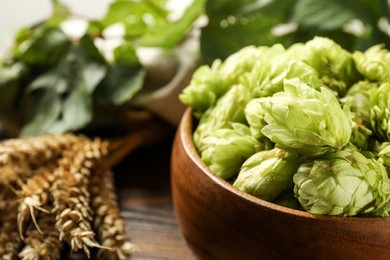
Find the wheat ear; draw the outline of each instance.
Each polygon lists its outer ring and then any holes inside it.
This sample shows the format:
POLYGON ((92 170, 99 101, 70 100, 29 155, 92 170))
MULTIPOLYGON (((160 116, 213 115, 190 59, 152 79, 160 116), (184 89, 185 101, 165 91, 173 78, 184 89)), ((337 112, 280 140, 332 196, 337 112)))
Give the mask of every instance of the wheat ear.
POLYGON ((91 176, 90 191, 92 199, 92 208, 95 213, 94 220, 94 227, 98 233, 98 240, 102 246, 109 247, 111 250, 103 249, 99 249, 98 254, 99 259, 107 259, 111 260, 120 259, 129 259, 134 252, 138 250, 136 246, 132 243, 131 243, 129 238, 126 234, 125 221, 121 216, 117 201, 113 180, 112 173, 107 166, 100 163, 91 176))
POLYGON ((12 203, 16 202, 15 199, 15 192, 7 185, 0 184, 0 225, 1 227, 2 217, 6 215, 5 211, 9 212, 9 205, 12 203))
POLYGON ((58 230, 54 228, 55 224, 55 214, 41 212, 37 221, 40 227, 42 232, 40 232, 31 225, 26 234, 25 245, 18 255, 21 260, 53 260, 60 259, 60 253, 62 246, 62 244, 59 239, 59 234, 58 230))
POLYGON ((95 234, 91 228, 92 214, 90 203, 90 195, 88 189, 89 179, 91 174, 91 170, 97 161, 102 159, 105 154, 107 149, 107 145, 96 138, 93 142, 84 142, 76 145, 64 153, 64 157, 60 160, 59 165, 55 173, 56 178, 52 187, 52 193, 54 200, 54 210, 56 213, 56 226, 60 234, 60 240, 64 240, 68 242, 71 247, 72 251, 83 249, 89 258, 90 254, 88 247, 100 247, 95 239, 95 234))
POLYGON ((37 137, 20 138, 7 140, 0 143, 0 182, 7 184, 20 178, 26 178, 31 177, 34 168, 40 165, 43 165, 48 162, 59 158, 64 150, 83 139, 86 137, 81 137, 70 134, 65 134, 63 135, 48 135, 37 137))
POLYGON ((22 239, 24 239, 24 235, 23 228, 26 223, 32 220, 36 227, 38 231, 42 233, 41 229, 37 223, 35 209, 48 212, 44 208, 47 204, 49 200, 50 192, 50 188, 54 180, 54 175, 53 173, 56 167, 56 163, 52 163, 45 166, 43 166, 37 169, 35 175, 29 179, 26 183, 21 186, 20 190, 16 191, 19 198, 20 203, 18 209, 17 221, 18 225, 19 233, 22 239))
POLYGON ((16 259, 19 248, 21 244, 21 238, 19 237, 17 223, 16 219, 17 217, 17 204, 13 202, 8 204, 8 209, 7 213, 2 216, 2 225, 0 228, 0 259, 5 260, 11 260, 16 259))

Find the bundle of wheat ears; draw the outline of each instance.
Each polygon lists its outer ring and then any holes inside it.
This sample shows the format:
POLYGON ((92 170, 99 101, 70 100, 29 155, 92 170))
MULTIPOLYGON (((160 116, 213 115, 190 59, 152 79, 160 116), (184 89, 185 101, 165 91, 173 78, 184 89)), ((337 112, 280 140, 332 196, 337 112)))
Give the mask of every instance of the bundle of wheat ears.
POLYGON ((65 244, 73 251, 83 250, 89 258, 92 247, 97 253, 98 259, 129 259, 137 249, 126 234, 125 223, 120 214, 107 155, 109 143, 98 138, 93 139, 72 134, 62 134, 25 138, 9 139, 0 143, 0 259, 59 259, 61 251, 65 244))

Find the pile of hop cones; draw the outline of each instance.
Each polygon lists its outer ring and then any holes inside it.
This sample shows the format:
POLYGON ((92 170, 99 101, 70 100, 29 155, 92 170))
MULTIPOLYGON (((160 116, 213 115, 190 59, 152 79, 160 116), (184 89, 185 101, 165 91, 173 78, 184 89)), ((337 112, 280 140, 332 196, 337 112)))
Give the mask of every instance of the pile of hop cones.
POLYGON ((125 223, 121 216, 116 199, 112 173, 107 163, 108 143, 98 138, 92 139, 72 134, 61 134, 26 138, 10 139, 0 143, 0 259, 59 259, 65 243, 73 251, 83 250, 89 258, 92 247, 96 249, 98 259, 129 259, 136 250, 136 246, 132 243, 126 234, 125 223))

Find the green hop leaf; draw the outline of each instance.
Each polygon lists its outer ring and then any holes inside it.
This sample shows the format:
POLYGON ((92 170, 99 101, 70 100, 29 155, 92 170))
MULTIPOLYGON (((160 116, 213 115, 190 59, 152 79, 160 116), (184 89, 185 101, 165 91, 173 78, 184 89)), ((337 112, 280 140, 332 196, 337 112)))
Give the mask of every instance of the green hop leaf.
POLYGON ((22 130, 22 135, 35 135, 51 133, 60 133, 79 130, 91 122, 93 115, 93 106, 92 95, 98 85, 105 75, 107 67, 105 61, 100 54, 94 45, 92 39, 86 35, 78 42, 73 44, 54 68, 38 76, 28 87, 25 93, 28 107, 28 112, 26 116, 26 123, 22 130), (47 104, 47 109, 42 106, 47 104))
POLYGON ((44 24, 39 26, 34 30, 28 29, 21 30, 18 36, 18 40, 15 46, 14 45, 13 55, 16 60, 31 66, 37 66, 40 68, 49 69, 54 66, 59 62, 63 55, 71 46, 71 42, 65 34, 60 28, 48 26, 44 24))

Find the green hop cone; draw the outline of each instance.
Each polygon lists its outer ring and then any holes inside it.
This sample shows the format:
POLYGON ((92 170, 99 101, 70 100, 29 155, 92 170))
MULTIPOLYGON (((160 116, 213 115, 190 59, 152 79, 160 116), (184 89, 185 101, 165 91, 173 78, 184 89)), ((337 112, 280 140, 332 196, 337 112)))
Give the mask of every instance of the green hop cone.
POLYGON ((267 60, 262 59, 256 63, 252 71, 243 77, 242 82, 244 85, 248 85, 250 89, 254 89, 254 97, 262 97, 271 96, 275 93, 283 91, 283 83, 285 79, 299 78, 303 82, 314 88, 318 88, 323 85, 322 81, 320 80, 318 72, 314 68, 300 60, 299 56, 292 52, 287 51, 281 48, 281 46, 276 44, 269 49, 263 56, 269 56, 267 60))
POLYGON ((370 126, 370 94, 372 89, 376 89, 378 86, 378 84, 367 81, 359 81, 350 88, 347 93, 344 97, 339 100, 343 105, 347 105, 350 109, 357 117, 361 118, 366 126, 370 126))
POLYGON ((221 68, 221 73, 222 77, 226 80, 228 85, 233 85, 238 83, 241 76, 247 72, 251 71, 258 60, 262 59, 267 49, 255 47, 256 46, 248 46, 243 48, 237 52, 229 56, 224 62, 221 68))
POLYGON ((377 152, 378 161, 382 163, 388 169, 390 169, 390 142, 383 142, 375 148, 376 154, 377 152))
POLYGON ((188 106, 193 108, 196 116, 200 117, 206 110, 215 105, 219 98, 225 94, 232 86, 239 83, 241 76, 247 72, 251 71, 254 65, 261 56, 264 51, 263 49, 252 46, 248 46, 235 53, 230 56, 223 62, 219 60, 214 61, 211 67, 204 65, 198 68, 193 75, 190 83, 179 96, 180 101, 188 106))
POLYGON ((375 45, 368 49, 364 53, 356 50, 353 54, 353 58, 356 64, 357 70, 368 79, 373 81, 377 81, 382 83, 390 80, 390 54, 389 50, 385 49, 383 45, 375 45))
POLYGON ((209 167, 214 173, 224 179, 229 179, 237 175, 243 162, 253 154, 264 149, 264 145, 253 137, 250 134, 249 128, 245 125, 238 123, 232 123, 232 129, 218 129, 212 132, 206 137, 201 140, 203 150, 201 153, 201 158, 209 167))
POLYGON ((369 143, 370 139, 372 136, 372 131, 366 127, 363 120, 355 115, 356 114, 352 113, 351 114, 352 121, 350 142, 354 145, 360 150, 367 150, 369 147, 369 143))
POLYGON ((279 85, 283 87, 283 83, 284 79, 299 78, 303 82, 309 85, 313 88, 319 89, 321 85, 323 85, 320 79, 317 71, 312 67, 301 61, 297 59, 289 59, 283 58, 287 60, 280 59, 280 63, 279 66, 284 66, 285 70, 271 81, 275 84, 279 85))
POLYGON ((311 88, 297 79, 285 80, 284 87, 284 92, 279 92, 270 97, 261 98, 260 103, 265 113, 264 119, 268 124, 262 128, 262 133, 280 148, 303 156, 310 157, 320 156, 328 152, 340 149, 348 143, 351 135, 351 122, 349 110, 345 107, 342 109, 337 99, 331 91, 325 88, 321 88, 321 92, 311 88))
POLYGON ((229 86, 225 83, 223 78, 220 72, 221 65, 221 61, 217 60, 213 62, 211 68, 207 65, 200 66, 194 73, 191 80, 189 84, 183 91, 179 96, 180 101, 184 104, 188 106, 193 108, 196 116, 200 117, 204 111, 205 111, 216 103, 220 96, 224 94, 228 90, 229 86))
POLYGON ((244 110, 246 105, 251 98, 250 93, 243 85, 239 84, 233 86, 227 93, 220 98, 215 106, 211 109, 210 114, 208 119, 215 127, 222 128, 226 127, 230 122, 237 122, 244 123, 246 119, 244 110))
POLYGON ((372 89, 370 102, 371 106, 370 113, 371 125, 378 138, 383 141, 390 141, 390 83, 384 83, 377 89, 372 89))
POLYGON ((247 193, 268 201, 272 201, 283 192, 293 187, 293 176, 296 172, 300 164, 300 161, 296 155, 289 153, 277 148, 267 151, 261 151, 252 155, 249 159, 246 160, 242 166, 238 176, 233 185, 239 189, 247 193))
POLYGON ((253 99, 246 105, 245 110, 245 117, 249 126, 249 128, 251 135, 263 143, 265 147, 264 150, 270 150, 274 148, 274 144, 266 137, 262 134, 261 130, 266 124, 265 120, 264 119, 264 112, 259 102, 258 103, 259 99, 253 99))
POLYGON ((246 105, 245 110, 245 115, 247 122, 248 122, 251 133, 256 139, 264 138, 264 136, 261 131, 262 128, 267 124, 264 118, 265 114, 263 109, 260 103, 259 102, 260 99, 253 99, 246 105))
POLYGON ((304 209, 309 212, 316 214, 351 216, 379 211, 384 208, 390 197, 390 181, 387 175, 386 170, 382 164, 373 159, 368 159, 355 149, 350 147, 345 147, 344 149, 336 152, 326 157, 312 161, 309 161, 302 164, 293 178, 295 185, 294 189, 295 195, 304 209))
MULTIPOLYGON (((258 48, 261 52, 261 56, 256 59, 252 69, 246 73, 241 75, 240 79, 240 83, 247 87, 251 91, 253 92, 253 96, 259 97, 262 96, 268 96, 280 90, 274 90, 272 85, 270 82, 273 76, 271 72, 271 64, 274 59, 284 54, 286 49, 280 44, 276 44, 270 47, 262 46, 258 48), (271 84, 271 87, 266 85, 271 84)), ((254 58, 250 56, 250 60, 254 60, 254 58)), ((279 73, 275 71, 274 73, 279 73)))
POLYGON ((321 80, 319 79, 319 75, 315 69, 301 61, 293 59, 291 59, 286 55, 281 55, 275 59, 271 64, 271 69, 276 71, 270 74, 270 82, 264 82, 259 86, 260 92, 260 96, 271 96, 276 93, 283 91, 284 83, 285 79, 292 79, 297 78, 301 80, 301 82, 308 84, 313 88, 318 89, 323 85, 321 80))
POLYGON ((317 70, 323 83, 331 89, 337 92, 339 96, 344 96, 348 87, 356 81, 360 77, 356 69, 351 53, 344 49, 332 40, 324 37, 315 37, 306 43, 304 47, 299 48, 297 52, 302 61, 313 67, 313 68, 317 70))
POLYGON ((203 149, 200 143, 203 138, 207 137, 209 133, 215 129, 226 128, 231 128, 231 122, 245 123, 246 122, 244 109, 247 103, 250 99, 250 94, 244 86, 240 84, 235 85, 224 94, 218 101, 215 106, 210 108, 205 112, 200 120, 197 128, 194 133, 194 141, 196 146, 201 152, 203 149))

